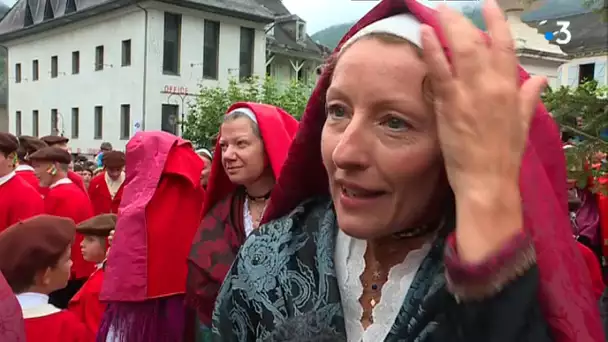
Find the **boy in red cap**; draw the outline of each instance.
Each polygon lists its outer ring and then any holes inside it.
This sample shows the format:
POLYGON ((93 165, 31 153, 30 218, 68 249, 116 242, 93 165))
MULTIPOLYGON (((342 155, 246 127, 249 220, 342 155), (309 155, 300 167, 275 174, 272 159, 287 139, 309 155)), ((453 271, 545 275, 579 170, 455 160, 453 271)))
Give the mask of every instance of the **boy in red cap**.
POLYGON ((76 227, 73 221, 69 219, 47 215, 40 215, 24 221, 18 222, 0 234, 0 268, 13 292, 17 294, 17 299, 21 307, 25 323, 26 338, 28 342, 57 342, 61 341, 82 342, 94 341, 94 335, 73 313, 61 310, 49 303, 49 293, 64 287, 69 279, 71 264, 70 255, 76 227))
MULTIPOLYGON (((43 187, 48 187, 44 200, 46 214, 69 218, 77 224, 92 217, 93 213, 89 197, 75 185, 67 176, 67 166, 71 160, 71 155, 66 151, 60 148, 51 146, 42 148, 28 157, 43 187)), ((84 260, 80 252, 80 244, 84 238, 77 232, 72 248, 72 256, 74 263, 72 270, 72 276, 66 288, 51 295, 51 303, 61 308, 66 308, 69 301, 95 269, 95 265, 84 260)))
POLYGON ((93 207, 94 212, 96 215, 104 213, 117 213, 122 198, 125 176, 124 170, 125 162, 125 153, 118 151, 108 151, 103 154, 102 160, 104 167, 104 171, 91 180, 88 191, 93 207))
POLYGON ((80 318, 92 332, 97 333, 106 305, 100 302, 99 297, 103 281, 103 265, 108 247, 108 238, 111 231, 115 228, 117 217, 115 214, 101 214, 82 222, 77 226, 76 231, 84 236, 84 238, 80 245, 84 260, 97 264, 97 269, 89 278, 80 290, 71 300, 68 308, 80 318))
MULTIPOLYGON (((68 146, 69 138, 62 136, 48 135, 50 136, 46 136, 39 138, 49 146, 57 147, 62 149, 69 153, 69 148, 68 146)), ((76 172, 69 170, 67 173, 67 177, 76 185, 86 194, 87 192, 86 188, 82 179, 76 172)), ((71 160, 70 157, 70 162, 66 164, 70 165, 71 160)))
POLYGON ((26 182, 36 189, 42 194, 44 194, 43 189, 40 185, 39 181, 35 174, 34 170, 30 164, 29 160, 29 156, 38 150, 48 146, 45 142, 33 136, 18 136, 19 146, 17 150, 18 164, 15 170, 16 174, 23 178, 26 182))
POLYGON ((36 189, 31 186, 24 180, 20 177, 16 177, 15 168, 17 161, 17 151, 19 147, 19 143, 17 138, 10 133, 0 133, 0 232, 18 221, 43 213, 44 207, 42 198, 36 189))

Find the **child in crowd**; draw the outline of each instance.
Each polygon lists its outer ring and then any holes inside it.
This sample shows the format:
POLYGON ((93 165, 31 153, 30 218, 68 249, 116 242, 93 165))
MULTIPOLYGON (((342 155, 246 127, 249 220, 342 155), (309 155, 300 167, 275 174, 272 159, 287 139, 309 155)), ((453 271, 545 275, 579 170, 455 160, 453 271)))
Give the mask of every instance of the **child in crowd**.
POLYGON ((90 342, 94 341, 95 336, 72 312, 61 310, 49 303, 49 293, 65 287, 69 279, 72 262, 70 258, 71 254, 71 244, 74 239, 76 226, 72 220, 60 217, 47 215, 40 215, 17 223, 0 233, 0 270, 4 275, 8 284, 16 295, 22 310, 25 323, 26 337, 28 342, 90 342))
POLYGON ((102 316, 105 310, 105 305, 99 301, 99 295, 103 281, 103 266, 108 246, 108 238, 111 232, 115 227, 117 218, 115 214, 102 214, 94 217, 79 224, 75 229, 85 237, 80 245, 84 260, 97 264, 97 269, 89 278, 80 290, 71 300, 68 308, 81 319, 92 332, 97 333, 102 316))

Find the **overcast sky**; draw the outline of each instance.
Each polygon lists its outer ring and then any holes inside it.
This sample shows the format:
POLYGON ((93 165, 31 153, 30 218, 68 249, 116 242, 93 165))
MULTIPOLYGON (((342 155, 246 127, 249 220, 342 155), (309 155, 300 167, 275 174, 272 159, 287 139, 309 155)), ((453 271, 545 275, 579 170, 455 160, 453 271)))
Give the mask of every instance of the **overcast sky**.
MULTIPOLYGON (((378 0, 283 0, 284 3, 292 13, 298 15, 307 22, 307 30, 311 34, 329 26, 359 19, 368 11, 380 1, 378 0)), ((465 5, 474 5, 478 0, 459 1, 449 0, 448 4, 458 7, 465 5)), ((423 0, 419 0, 432 5, 436 5, 442 2, 442 0, 429 1, 423 0)), ((17 0, 0 0, 11 7, 17 0)))
MULTIPOLYGON (((286 7, 294 14, 298 15, 307 22, 307 29, 310 34, 314 33, 329 26, 346 22, 358 20, 380 1, 368 0, 282 0, 286 7)), ((445 2, 451 6, 456 7, 471 6, 478 2, 477 0, 459 1, 450 0, 445 2)), ((430 1, 418 0, 433 7, 442 2, 441 0, 430 1)))

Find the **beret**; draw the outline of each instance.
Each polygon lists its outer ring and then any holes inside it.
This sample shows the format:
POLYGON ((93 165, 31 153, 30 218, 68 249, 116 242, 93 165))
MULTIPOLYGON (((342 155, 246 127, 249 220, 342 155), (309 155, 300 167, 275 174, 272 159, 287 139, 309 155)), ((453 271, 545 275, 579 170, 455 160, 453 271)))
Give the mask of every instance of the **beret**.
POLYGON ((65 144, 69 142, 69 138, 63 136, 53 135, 49 135, 39 138, 47 144, 47 145, 51 146, 59 144, 65 144))
POLYGON ((49 146, 41 149, 37 151, 30 155, 28 159, 31 161, 55 162, 63 164, 70 164, 72 160, 70 153, 58 147, 53 146, 49 146))
POLYGON ((77 225, 76 231, 84 235, 91 235, 104 237, 108 237, 111 231, 115 229, 117 218, 116 214, 107 213, 105 214, 101 214, 84 221, 77 225))
POLYGON ((31 136, 18 136, 19 144, 19 148, 17 149, 17 153, 20 159, 26 160, 29 155, 35 152, 40 149, 49 146, 43 141, 35 137, 31 136))
POLYGON ((119 151, 108 151, 103 153, 102 160, 103 166, 107 168, 121 168, 125 166, 126 159, 124 153, 119 151))
POLYGON ((19 146, 19 142, 17 138, 13 135, 9 133, 1 132, 0 133, 0 151, 6 153, 4 154, 9 154, 17 151, 17 150, 19 146))
POLYGON ((49 215, 39 215, 16 223, 0 233, 0 269, 10 286, 15 290, 30 286, 36 273, 47 268, 55 265, 61 256, 71 244, 74 239, 76 229, 76 225, 71 219, 49 215))

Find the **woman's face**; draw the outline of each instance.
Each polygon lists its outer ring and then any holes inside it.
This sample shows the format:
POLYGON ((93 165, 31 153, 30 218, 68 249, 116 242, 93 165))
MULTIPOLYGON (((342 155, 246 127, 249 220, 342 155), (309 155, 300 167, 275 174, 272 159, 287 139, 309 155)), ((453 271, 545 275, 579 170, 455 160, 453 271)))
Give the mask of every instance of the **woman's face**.
POLYGON ((255 135, 252 127, 253 122, 247 118, 241 117, 223 123, 220 129, 220 143, 222 163, 226 173, 231 181, 236 184, 245 185, 251 184, 260 178, 265 168, 265 157, 264 146, 261 139, 255 135))
POLYGON ((363 239, 380 238, 405 229, 414 228, 420 221, 430 202, 443 182, 442 162, 433 111, 423 92, 422 84, 426 74, 426 66, 418 56, 416 50, 404 42, 385 42, 377 38, 364 38, 347 48, 338 60, 326 98, 327 118, 323 129, 321 145, 323 161, 327 171, 339 226, 346 234, 363 239))

